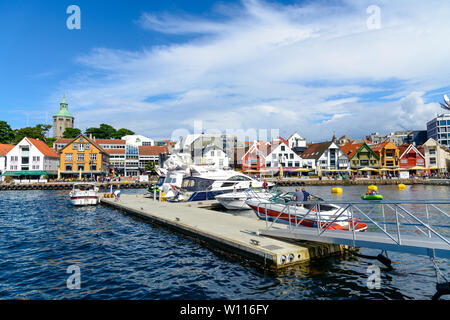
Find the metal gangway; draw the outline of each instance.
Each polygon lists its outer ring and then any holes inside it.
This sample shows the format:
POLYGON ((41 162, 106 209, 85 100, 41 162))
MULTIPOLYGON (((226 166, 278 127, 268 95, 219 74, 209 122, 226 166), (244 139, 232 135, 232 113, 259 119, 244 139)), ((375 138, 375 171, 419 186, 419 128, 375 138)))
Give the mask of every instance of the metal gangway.
MULTIPOLYGON (((364 247, 385 250, 406 252, 416 254, 432 255, 450 259, 450 213, 450 201, 361 201, 357 202, 339 201, 309 201, 299 204, 309 208, 305 215, 291 214, 291 208, 300 203, 290 201, 285 204, 283 208, 275 218, 266 214, 266 228, 258 231, 263 235, 298 240, 305 240, 346 245, 353 247, 364 247), (364 232, 358 232, 352 223, 349 224, 349 230, 332 230, 331 226, 341 217, 345 217, 351 220, 358 218, 360 222, 367 223, 368 227, 364 232), (321 219, 321 205, 328 204, 340 206, 335 215, 327 220, 321 219), (317 221, 315 229, 302 226, 302 222, 308 218, 317 221), (282 222, 286 225, 281 225, 276 222, 282 222), (288 218, 282 220, 281 216, 288 218)), ((263 212, 270 210, 278 203, 266 202, 261 202, 258 209, 262 208, 263 212)))
POLYGON ((289 201, 281 205, 283 209, 279 210, 281 203, 263 201, 259 203, 257 210, 265 216, 266 228, 258 231, 261 235, 290 240, 303 240, 345 245, 353 249, 360 248, 380 249, 386 256, 378 255, 378 260, 391 268, 391 261, 387 258, 387 251, 395 251, 429 256, 435 267, 437 280, 439 274, 446 282, 436 285, 441 294, 450 294, 450 286, 448 281, 440 271, 435 257, 450 258, 450 200, 414 201, 322 201, 318 200, 313 201, 297 202, 289 201), (355 223, 349 223, 347 230, 334 230, 330 227, 342 217, 367 224, 367 229, 363 231, 355 231, 355 223), (333 216, 321 217, 321 209, 322 205, 337 205, 339 208, 333 216), (306 227, 301 224, 307 219, 315 221, 314 227, 306 227), (293 206, 303 206, 305 214, 299 215, 293 206), (276 205, 278 210, 272 211, 276 205), (279 211, 278 215, 272 214, 279 211))

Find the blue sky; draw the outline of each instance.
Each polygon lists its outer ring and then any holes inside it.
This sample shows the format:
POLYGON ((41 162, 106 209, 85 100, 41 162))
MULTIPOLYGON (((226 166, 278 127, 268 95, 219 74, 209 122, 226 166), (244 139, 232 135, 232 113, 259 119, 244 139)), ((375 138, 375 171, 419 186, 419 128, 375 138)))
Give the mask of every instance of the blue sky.
POLYGON ((310 141, 329 139, 333 133, 358 137, 374 132, 385 132, 407 129, 425 129, 427 121, 442 111, 438 104, 444 93, 449 93, 450 55, 448 38, 450 5, 442 1, 276 1, 247 0, 233 1, 46 1, 0 1, 0 37, 2 44, 0 51, 0 119, 5 120, 14 128, 41 123, 51 123, 51 115, 57 111, 62 95, 66 94, 70 111, 76 116, 75 125, 81 129, 106 123, 156 138, 170 138, 175 129, 191 131, 196 120, 201 120, 205 129, 224 132, 236 130, 278 129, 284 137, 295 131, 310 141), (66 8, 73 3, 81 8, 81 30, 68 30, 66 26, 66 8), (372 4, 380 9, 380 28, 369 29, 366 22, 371 15, 366 10, 372 4))

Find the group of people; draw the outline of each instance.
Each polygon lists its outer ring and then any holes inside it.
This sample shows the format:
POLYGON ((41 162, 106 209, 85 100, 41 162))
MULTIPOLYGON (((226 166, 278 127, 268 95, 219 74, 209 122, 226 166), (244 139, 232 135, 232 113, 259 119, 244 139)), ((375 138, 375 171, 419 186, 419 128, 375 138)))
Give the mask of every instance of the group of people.
POLYGON ((307 192, 305 188, 302 188, 300 191, 300 188, 296 188, 293 200, 299 202, 312 200, 312 196, 307 192))

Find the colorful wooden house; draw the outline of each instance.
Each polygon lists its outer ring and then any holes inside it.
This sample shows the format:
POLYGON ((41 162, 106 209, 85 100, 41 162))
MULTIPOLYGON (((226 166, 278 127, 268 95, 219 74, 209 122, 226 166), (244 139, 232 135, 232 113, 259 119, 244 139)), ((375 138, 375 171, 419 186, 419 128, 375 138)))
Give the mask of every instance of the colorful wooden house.
POLYGON ((375 169, 379 168, 379 161, 380 159, 377 153, 372 150, 366 142, 360 143, 349 142, 340 147, 349 158, 350 160, 350 165, 352 169, 357 169, 365 167, 373 168, 375 169))
POLYGON ((400 146, 399 147, 400 156, 399 159, 399 163, 400 167, 425 167, 425 157, 423 153, 423 148, 416 148, 414 145, 405 143, 400 146), (419 150, 422 149, 422 151, 419 150))
POLYGON ((368 144, 369 147, 378 155, 379 159, 379 167, 384 168, 395 168, 399 166, 399 149, 395 144, 388 140, 384 140, 383 142, 376 144, 368 144))
POLYGON ((251 170, 256 171, 266 168, 266 158, 270 151, 270 143, 262 141, 254 141, 252 145, 248 149, 241 159, 242 166, 242 170, 245 171, 251 170))
POLYGON ((82 134, 77 137, 66 144, 63 148, 59 150, 60 162, 59 170, 60 170, 61 177, 73 177, 77 178, 81 175, 83 177, 94 177, 107 175, 109 172, 109 154, 93 140, 82 134))

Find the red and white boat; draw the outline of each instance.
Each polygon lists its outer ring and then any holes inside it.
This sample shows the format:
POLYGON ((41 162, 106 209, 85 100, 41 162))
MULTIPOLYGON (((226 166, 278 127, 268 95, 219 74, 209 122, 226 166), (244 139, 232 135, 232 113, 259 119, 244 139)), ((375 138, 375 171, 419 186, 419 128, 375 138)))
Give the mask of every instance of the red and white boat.
POLYGON ((273 199, 264 199, 258 198, 248 199, 246 203, 256 214, 259 219, 266 220, 270 222, 275 221, 279 223, 298 225, 317 228, 319 222, 322 229, 328 228, 330 230, 348 230, 363 231, 367 229, 367 224, 362 222, 356 218, 351 219, 351 213, 343 208, 333 204, 320 204, 319 202, 314 204, 300 202, 296 203, 290 202, 290 198, 285 195, 273 199))
POLYGON ((76 206, 93 205, 97 205, 99 202, 98 187, 96 187, 95 183, 75 183, 72 190, 69 194, 71 203, 76 206))

